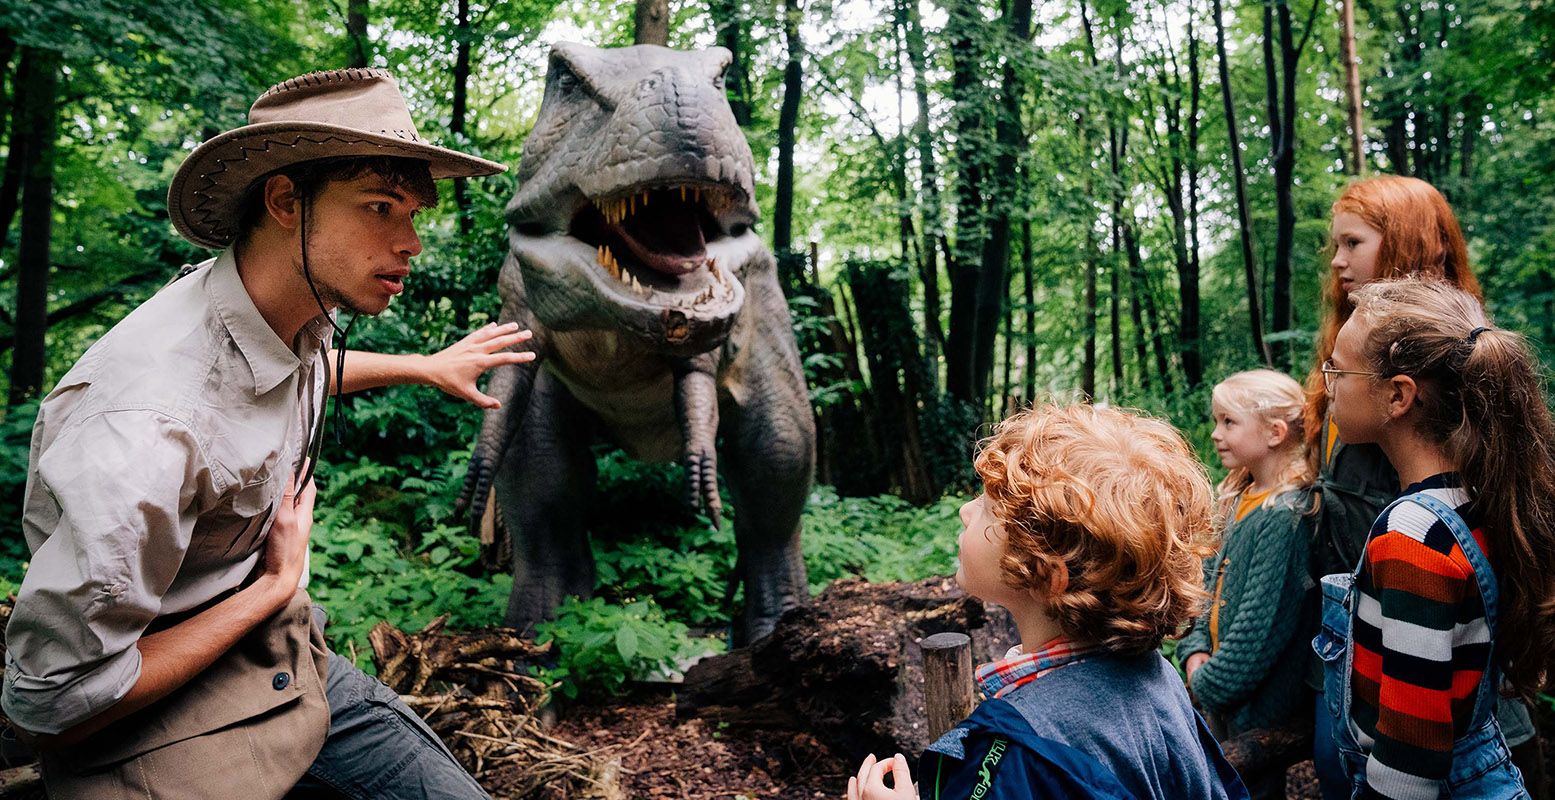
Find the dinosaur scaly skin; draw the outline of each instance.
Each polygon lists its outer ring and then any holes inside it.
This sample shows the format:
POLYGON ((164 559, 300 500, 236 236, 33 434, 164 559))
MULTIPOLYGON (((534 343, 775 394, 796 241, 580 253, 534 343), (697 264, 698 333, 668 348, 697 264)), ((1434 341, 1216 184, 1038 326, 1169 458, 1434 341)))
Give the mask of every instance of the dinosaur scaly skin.
POLYGON ((520 189, 507 208, 510 250, 499 279, 503 318, 534 330, 538 363, 505 367, 492 377, 490 392, 505 404, 486 415, 466 481, 465 496, 477 525, 492 495, 510 531, 515 582, 505 622, 522 629, 549 617, 565 596, 590 594, 595 573, 583 523, 595 479, 590 443, 601 434, 638 459, 686 464, 688 501, 720 525, 719 466, 739 512, 734 524, 746 605, 736 634, 749 641, 768 633, 781 613, 807 595, 798 521, 813 473, 813 422, 786 303, 777 282, 774 260, 750 228, 755 219, 752 154, 728 106, 721 76, 731 57, 723 48, 688 53, 649 45, 606 50, 563 42, 551 54, 544 97, 519 170, 520 189))

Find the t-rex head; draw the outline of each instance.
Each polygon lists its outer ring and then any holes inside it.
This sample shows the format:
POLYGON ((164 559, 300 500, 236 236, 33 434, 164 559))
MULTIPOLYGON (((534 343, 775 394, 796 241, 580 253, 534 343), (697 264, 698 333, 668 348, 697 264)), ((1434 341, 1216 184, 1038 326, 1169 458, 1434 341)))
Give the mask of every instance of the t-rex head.
POLYGON ((755 218, 752 153, 730 110, 723 86, 723 72, 731 57, 723 47, 687 53, 649 44, 609 50, 562 42, 552 49, 543 100, 518 172, 520 189, 507 207, 511 247, 520 262, 527 301, 540 321, 553 330, 604 327, 628 330, 654 349, 681 355, 706 351, 722 343, 743 304, 742 268, 762 246, 750 228, 755 218))

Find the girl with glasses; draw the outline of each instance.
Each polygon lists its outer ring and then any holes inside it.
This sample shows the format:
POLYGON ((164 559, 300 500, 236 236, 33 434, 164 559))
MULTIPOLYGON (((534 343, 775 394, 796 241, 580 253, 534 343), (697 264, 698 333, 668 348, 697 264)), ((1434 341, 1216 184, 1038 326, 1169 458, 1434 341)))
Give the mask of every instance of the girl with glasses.
POLYGON ((1371 525, 1359 564, 1322 579, 1322 624, 1313 646, 1323 665, 1329 743, 1337 752, 1346 796, 1428 800, 1438 798, 1529 798, 1496 710, 1503 691, 1529 698, 1545 687, 1555 665, 1555 560, 1555 429, 1543 390, 1538 361, 1521 335, 1492 327, 1475 296, 1438 280, 1406 279, 1372 283, 1351 294, 1356 309, 1340 331, 1322 373, 1327 382, 1328 410, 1345 442, 1378 445, 1406 488, 1371 525))

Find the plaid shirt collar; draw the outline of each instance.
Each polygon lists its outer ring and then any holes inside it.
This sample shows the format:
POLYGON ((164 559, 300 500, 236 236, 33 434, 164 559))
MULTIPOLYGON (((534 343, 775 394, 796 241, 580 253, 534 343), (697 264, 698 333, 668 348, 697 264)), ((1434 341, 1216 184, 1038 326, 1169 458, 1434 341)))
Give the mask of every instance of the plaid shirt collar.
POLYGON ((1034 653, 1026 654, 1020 645, 1011 648, 1003 659, 980 666, 975 673, 977 684, 988 697, 1002 697, 1017 688, 1061 667, 1084 658, 1099 650, 1099 646, 1074 643, 1065 637, 1059 636, 1047 642, 1034 653))

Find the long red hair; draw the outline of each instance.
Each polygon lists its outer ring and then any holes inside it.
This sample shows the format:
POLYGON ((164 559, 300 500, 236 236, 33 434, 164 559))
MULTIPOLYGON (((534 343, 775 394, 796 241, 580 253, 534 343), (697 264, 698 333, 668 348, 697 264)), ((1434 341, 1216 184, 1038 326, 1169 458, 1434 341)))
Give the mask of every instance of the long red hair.
MULTIPOLYGON (((1444 196, 1433 185, 1416 178, 1387 175, 1352 182, 1331 207, 1331 216, 1350 212, 1381 233, 1376 266, 1376 280, 1396 279, 1414 274, 1442 279, 1481 300, 1482 292, 1468 261, 1467 246, 1458 222, 1444 196)), ((1304 427, 1309 461, 1315 474, 1322 461, 1328 402, 1320 366, 1331 357, 1338 331, 1354 312, 1354 306, 1343 291, 1337 271, 1332 271, 1324 295, 1325 315, 1318 339, 1316 358, 1307 379, 1304 427)))

